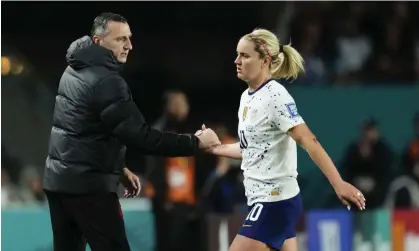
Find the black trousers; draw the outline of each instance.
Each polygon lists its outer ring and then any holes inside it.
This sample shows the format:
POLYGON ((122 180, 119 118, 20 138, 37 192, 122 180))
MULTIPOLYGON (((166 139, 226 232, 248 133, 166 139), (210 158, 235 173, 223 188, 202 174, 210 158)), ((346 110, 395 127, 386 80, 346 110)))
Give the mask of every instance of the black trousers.
POLYGON ((86 243, 88 243, 92 251, 130 251, 129 244, 126 235, 124 222, 122 212, 117 194, 113 193, 107 193, 83 195, 70 195, 45 191, 48 200, 54 241, 54 251, 85 251, 86 247, 86 243))
POLYGON ((192 212, 194 208, 193 206, 181 203, 174 203, 171 210, 168 213, 168 221, 166 224, 166 230, 167 240, 168 246, 166 250, 169 251, 182 251, 199 250, 203 250, 200 246, 200 235, 199 220, 190 218, 192 212))

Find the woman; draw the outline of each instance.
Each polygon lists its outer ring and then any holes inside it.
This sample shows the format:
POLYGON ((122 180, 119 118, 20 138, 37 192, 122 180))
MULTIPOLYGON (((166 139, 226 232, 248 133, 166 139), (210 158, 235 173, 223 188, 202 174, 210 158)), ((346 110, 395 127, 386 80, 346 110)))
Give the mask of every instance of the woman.
POLYGON ((237 143, 220 145, 213 148, 209 151, 215 155, 233 158, 242 159, 242 169, 244 173, 244 183, 249 209, 249 213, 239 233, 234 240, 229 251, 267 251, 271 250, 292 251, 297 251, 297 245, 295 228, 302 211, 302 205, 299 187, 297 181, 297 149, 296 142, 304 148, 318 167, 322 170, 335 190, 338 197, 349 209, 351 202, 361 209, 365 209, 365 199, 358 189, 347 182, 343 181, 331 159, 322 147, 299 114, 294 100, 284 87, 273 78, 295 79, 299 73, 304 71, 304 61, 298 52, 289 45, 281 45, 273 33, 264 29, 256 29, 251 33, 244 36, 240 39, 237 48, 237 57, 235 61, 237 68, 237 77, 248 84, 248 89, 242 93, 238 116, 239 120, 238 130, 240 139, 237 143))

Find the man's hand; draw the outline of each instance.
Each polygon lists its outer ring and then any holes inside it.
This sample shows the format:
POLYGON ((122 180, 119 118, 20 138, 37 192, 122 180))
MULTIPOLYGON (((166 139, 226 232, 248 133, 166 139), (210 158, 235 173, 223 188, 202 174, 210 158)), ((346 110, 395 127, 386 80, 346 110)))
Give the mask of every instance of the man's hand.
POLYGON ((141 185, 138 177, 127 168, 123 168, 123 173, 121 177, 121 183, 124 185, 125 189, 124 197, 127 198, 132 198, 137 197, 140 193, 141 189, 141 185))
POLYGON ((202 125, 202 129, 196 132, 195 135, 196 136, 197 136, 200 141, 199 147, 202 148, 206 149, 211 148, 218 145, 221 145, 221 143, 217 136, 213 130, 209 128, 208 129, 204 126, 206 125, 202 125))

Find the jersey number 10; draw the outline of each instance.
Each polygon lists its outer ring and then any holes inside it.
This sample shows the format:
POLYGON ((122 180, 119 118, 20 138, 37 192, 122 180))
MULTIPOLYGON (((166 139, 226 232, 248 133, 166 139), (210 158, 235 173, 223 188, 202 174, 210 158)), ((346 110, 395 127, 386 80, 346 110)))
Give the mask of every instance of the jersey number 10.
POLYGON ((249 213, 246 218, 246 220, 255 221, 257 221, 261 213, 263 208, 263 204, 259 204, 259 203, 257 204, 253 207, 249 213))
POLYGON ((246 139, 244 134, 244 130, 240 130, 239 132, 240 144, 240 148, 243 149, 247 149, 248 145, 248 143, 246 139))

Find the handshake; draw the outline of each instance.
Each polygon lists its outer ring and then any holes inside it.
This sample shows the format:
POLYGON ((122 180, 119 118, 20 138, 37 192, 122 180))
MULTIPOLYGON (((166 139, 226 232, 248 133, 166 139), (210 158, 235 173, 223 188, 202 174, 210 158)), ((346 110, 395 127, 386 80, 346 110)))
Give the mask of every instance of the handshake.
POLYGON ((201 149, 209 150, 216 146, 222 145, 218 137, 215 132, 211 129, 210 128, 206 128, 205 125, 202 125, 202 129, 197 131, 195 134, 196 138, 197 136, 199 140, 200 141, 199 146, 201 149))

